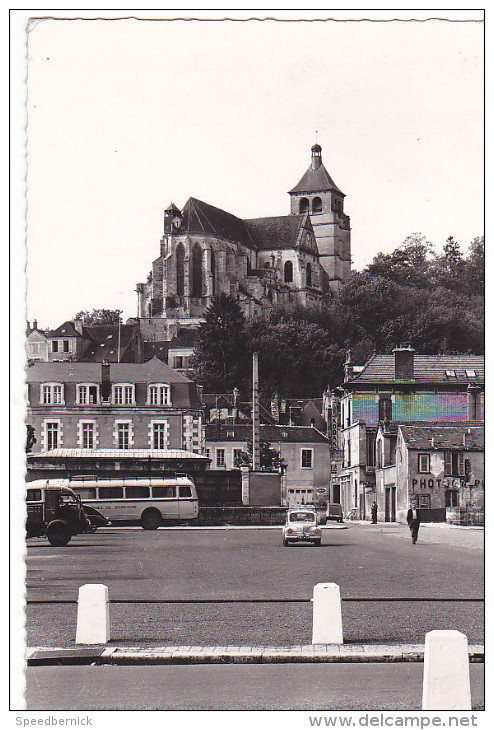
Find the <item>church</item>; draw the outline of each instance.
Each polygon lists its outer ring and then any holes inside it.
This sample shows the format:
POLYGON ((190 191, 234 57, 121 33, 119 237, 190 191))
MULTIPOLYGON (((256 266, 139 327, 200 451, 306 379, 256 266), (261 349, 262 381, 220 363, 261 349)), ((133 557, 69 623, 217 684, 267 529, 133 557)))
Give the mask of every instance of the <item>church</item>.
POLYGON ((243 220, 230 213, 195 198, 190 197, 181 211, 173 202, 164 212, 164 234, 161 240, 159 257, 152 262, 152 269, 146 282, 137 284, 138 319, 166 319, 168 326, 197 327, 203 319, 207 308, 216 294, 226 293, 236 298, 245 316, 251 318, 274 306, 294 303, 305 305, 319 303, 324 296, 337 291, 351 271, 350 219, 344 212, 344 194, 335 184, 323 164, 321 145, 315 144, 311 150, 311 164, 295 187, 290 190, 290 215, 243 220))

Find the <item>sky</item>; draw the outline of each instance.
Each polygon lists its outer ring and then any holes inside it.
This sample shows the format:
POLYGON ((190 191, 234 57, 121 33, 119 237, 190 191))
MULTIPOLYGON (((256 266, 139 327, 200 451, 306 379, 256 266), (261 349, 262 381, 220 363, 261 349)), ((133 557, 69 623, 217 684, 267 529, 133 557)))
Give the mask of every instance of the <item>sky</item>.
POLYGON ((345 211, 351 218, 353 267, 360 270, 380 251, 390 252, 413 232, 423 232, 439 249, 452 234, 465 251, 473 238, 483 234, 483 25, 477 22, 242 22, 103 20, 44 20, 32 25, 28 36, 27 251, 27 319, 43 327, 55 327, 82 309, 115 308, 123 310, 124 319, 137 315, 136 283, 144 281, 158 255, 165 207, 172 201, 182 208, 190 195, 244 218, 289 214, 289 191, 310 165, 310 149, 317 136, 327 170, 346 196, 345 211))

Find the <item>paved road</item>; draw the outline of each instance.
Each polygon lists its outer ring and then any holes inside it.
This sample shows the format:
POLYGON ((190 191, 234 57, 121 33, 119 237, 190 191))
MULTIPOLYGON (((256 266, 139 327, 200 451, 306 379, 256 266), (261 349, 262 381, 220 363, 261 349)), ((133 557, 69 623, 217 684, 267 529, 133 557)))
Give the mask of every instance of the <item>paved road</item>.
MULTIPOLYGON (((27 599, 76 599, 79 586, 89 581, 108 584, 112 599, 261 599, 310 598, 315 583, 333 581, 339 583, 343 597, 383 598, 481 597, 483 593, 483 532, 424 526, 416 545, 412 545, 406 525, 351 525, 346 529, 324 529, 322 548, 300 545, 283 548, 280 529, 161 529, 156 532, 110 528, 88 536, 76 536, 66 548, 53 548, 43 540, 29 540, 27 551, 27 599)), ((275 603, 207 604, 111 605, 112 641, 128 645, 184 644, 189 645, 278 645, 311 643, 311 603, 275 603)), ((422 642, 425 632, 437 628, 455 628, 465 632, 471 643, 483 643, 483 604, 387 602, 343 603, 344 638, 351 642, 422 642)), ((68 646, 74 643, 76 605, 27 606, 27 643, 31 646, 68 646)))
MULTIPOLYGON (((420 710, 422 689, 423 664, 406 664, 349 665, 292 665, 164 666, 30 667, 27 671, 27 710, 101 710, 122 709, 145 710, 303 710, 321 711, 342 710, 420 710)), ((483 709, 483 665, 473 664, 470 668, 473 709, 483 709)))

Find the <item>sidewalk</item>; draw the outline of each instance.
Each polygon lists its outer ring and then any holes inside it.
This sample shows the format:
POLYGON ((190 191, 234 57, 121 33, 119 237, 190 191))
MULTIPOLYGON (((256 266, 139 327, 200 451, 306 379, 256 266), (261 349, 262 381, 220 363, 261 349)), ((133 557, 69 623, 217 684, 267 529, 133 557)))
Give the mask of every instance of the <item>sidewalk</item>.
MULTIPOLYGON (((467 530, 484 531, 484 526, 468 525, 458 525, 442 522, 433 523, 423 522, 420 525, 420 529, 425 528, 437 528, 448 529, 467 530)), ((372 527, 407 527, 406 523, 394 522, 378 522, 374 524, 369 520, 345 520, 346 525, 366 525, 372 527)))
MULTIPOLYGON (((27 649, 26 656, 27 664, 31 666, 44 665, 118 664, 122 665, 141 664, 261 664, 284 663, 359 663, 424 662, 424 644, 402 644, 380 645, 358 644, 313 644, 281 647, 223 646, 208 647, 196 646, 167 646, 150 648, 106 646, 82 646, 70 649, 34 647, 27 649)), ((484 663, 484 645, 469 645, 469 662, 484 663)))

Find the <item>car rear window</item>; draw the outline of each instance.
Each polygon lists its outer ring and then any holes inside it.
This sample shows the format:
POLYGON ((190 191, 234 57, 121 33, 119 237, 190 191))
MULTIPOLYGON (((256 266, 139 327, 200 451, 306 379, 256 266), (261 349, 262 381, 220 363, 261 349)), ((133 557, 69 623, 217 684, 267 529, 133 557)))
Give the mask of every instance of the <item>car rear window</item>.
POLYGON ((316 516, 313 512, 303 511, 298 511, 296 512, 289 513, 289 520, 293 522, 316 522, 316 516))

